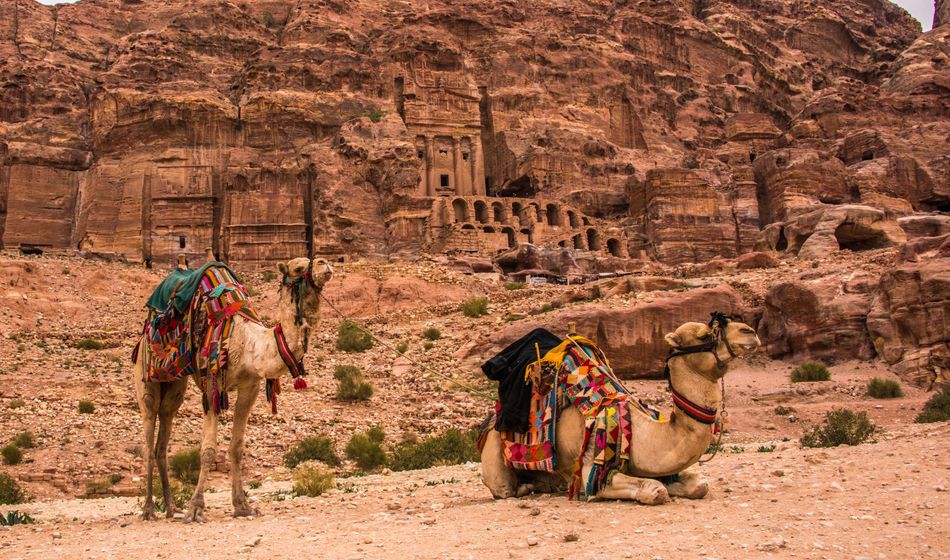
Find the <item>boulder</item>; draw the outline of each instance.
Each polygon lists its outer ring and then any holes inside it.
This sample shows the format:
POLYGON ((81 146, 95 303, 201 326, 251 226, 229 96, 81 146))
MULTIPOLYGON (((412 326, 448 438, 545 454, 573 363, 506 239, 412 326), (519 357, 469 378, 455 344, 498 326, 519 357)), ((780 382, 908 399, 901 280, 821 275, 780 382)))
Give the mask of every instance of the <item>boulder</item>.
POLYGON ((740 256, 737 260, 737 268, 741 270, 771 268, 778 266, 779 262, 775 256, 769 253, 761 252, 752 252, 740 256))
POLYGON ((544 270, 559 274, 565 274, 576 270, 578 266, 571 249, 556 247, 542 247, 528 243, 524 243, 499 255, 494 262, 503 270, 508 273, 530 270, 544 270))
POLYGON ((736 316, 742 316, 746 313, 739 295, 730 286, 723 285, 713 288, 700 288, 679 292, 657 292, 655 297, 625 305, 594 303, 563 309, 508 325, 495 332, 477 338, 458 351, 457 357, 476 367, 518 338, 538 327, 544 327, 559 335, 564 335, 569 322, 576 323, 578 333, 594 340, 607 355, 615 372, 623 378, 655 378, 660 377, 669 348, 662 337, 683 323, 691 321, 707 322, 712 311, 719 311, 736 316))
POLYGON ((859 281, 831 281, 826 277, 807 281, 798 280, 782 282, 770 288, 765 296, 765 310, 759 326, 761 340, 769 356, 776 359, 789 359, 794 360, 815 359, 829 364, 854 359, 869 359, 875 357, 875 351, 867 332, 865 322, 871 303, 871 294, 866 292, 859 281))
POLYGON ((861 251, 898 245, 906 241, 906 234, 896 221, 888 218, 884 211, 867 206, 857 205, 821 206, 783 223, 771 224, 761 232, 756 243, 756 250, 790 251, 805 259, 813 259, 831 254, 840 249, 861 251))
POLYGON ((944 257, 920 263, 908 263, 881 276, 879 291, 873 301, 867 321, 867 329, 878 354, 896 369, 899 376, 907 382, 929 389, 936 384, 950 383, 950 287, 950 258, 944 257))

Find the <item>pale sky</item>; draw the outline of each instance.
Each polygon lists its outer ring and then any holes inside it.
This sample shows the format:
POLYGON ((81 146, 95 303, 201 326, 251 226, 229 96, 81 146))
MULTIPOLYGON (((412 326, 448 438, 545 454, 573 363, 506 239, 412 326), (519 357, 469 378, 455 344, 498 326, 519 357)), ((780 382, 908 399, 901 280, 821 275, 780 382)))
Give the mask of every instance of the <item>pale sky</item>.
MULTIPOLYGON (((902 7, 921 22, 922 27, 924 31, 930 30, 933 18, 934 4, 934 0, 891 0, 896 4, 902 7)), ((50 5, 55 4, 72 3, 77 0, 39 0, 41 3, 50 5)))

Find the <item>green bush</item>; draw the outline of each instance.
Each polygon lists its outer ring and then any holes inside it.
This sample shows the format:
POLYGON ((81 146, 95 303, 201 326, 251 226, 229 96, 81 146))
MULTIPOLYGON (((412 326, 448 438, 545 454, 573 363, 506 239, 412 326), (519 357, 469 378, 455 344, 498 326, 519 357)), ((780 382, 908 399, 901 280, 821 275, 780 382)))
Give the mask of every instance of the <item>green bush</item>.
POLYGON ((94 412, 95 408, 94 404, 88 400, 80 400, 78 404, 78 409, 80 413, 86 414, 90 414, 94 412))
POLYGON ((424 350, 427 351, 431 349, 435 346, 434 342, 430 341, 426 341, 423 345, 424 350))
POLYGON ((27 497, 25 493, 16 481, 11 476, 6 473, 0 473, 0 504, 5 505, 22 503, 27 501, 27 497))
POLYGON ((927 423, 940 422, 950 420, 950 386, 947 386, 941 391, 935 394, 926 402, 922 411, 914 421, 918 423, 927 423))
POLYGON ((345 319, 338 328, 338 334, 336 344, 338 350, 349 352, 362 352, 373 347, 374 342, 371 336, 365 332, 355 323, 345 319))
POLYGON ((877 378, 873 378, 868 382, 867 389, 867 394, 873 398, 882 399, 898 398, 903 396, 903 392, 900 386, 896 381, 877 378))
POLYGON ((788 407, 780 405, 775 407, 774 412, 777 415, 782 416, 786 416, 790 415, 796 411, 796 409, 792 407, 788 407))
POLYGON ((462 307, 463 314, 468 317, 475 318, 483 316, 488 313, 488 297, 474 297, 463 302, 462 307))
POLYGON ((86 350, 100 350, 104 348, 103 343, 97 340, 89 338, 83 338, 75 343, 74 346, 79 349, 86 350))
POLYGON ((201 450, 196 447, 176 453, 171 456, 169 466, 174 476, 181 481, 192 485, 197 484, 201 468, 201 450))
POLYGON ((525 283, 516 281, 514 282, 509 282, 504 285, 505 289, 511 291, 525 289, 525 283))
POLYGON ((455 429, 451 429, 440 435, 430 437, 422 441, 412 434, 407 434, 403 439, 393 450, 391 468, 396 471, 400 471, 429 468, 433 466, 456 464, 480 460, 476 445, 476 435, 474 431, 465 432, 455 429))
POLYGON ((8 465, 15 465, 20 463, 22 459, 22 452, 18 446, 11 443, 0 449, 0 453, 3 457, 3 462, 8 465))
POLYGON ((22 524, 34 524, 36 521, 27 514, 15 510, 7 512, 6 516, 0 515, 0 526, 12 526, 22 524))
POLYGON ((758 447, 757 452, 767 453, 774 452, 776 448, 776 447, 775 443, 770 445, 763 445, 758 447))
POLYGON ((340 465, 340 460, 335 451, 332 439, 322 436, 314 435, 303 439, 295 446, 286 453, 284 457, 284 464, 289 468, 293 468, 307 461, 319 461, 332 466, 336 466, 340 465))
POLYGON ((35 442, 35 438, 33 433, 29 431, 23 431, 17 435, 12 439, 12 443, 18 447, 22 449, 31 449, 36 446, 35 442))
POLYGON ((336 392, 336 399, 344 401, 358 401, 367 400, 373 395, 373 388, 371 384, 362 380, 362 376, 358 377, 347 377, 338 381, 336 392))
POLYGON ((25 405, 25 401, 22 399, 17 398, 12 400, 8 403, 8 408, 11 409, 16 409, 21 408, 25 405))
POLYGON ((386 464, 386 454, 381 445, 384 439, 385 435, 381 426, 374 426, 365 432, 360 434, 354 434, 346 447, 346 456, 357 463, 360 468, 366 470, 371 470, 386 464))
POLYGON ((841 445, 857 445, 866 441, 876 432, 877 428, 869 419, 866 412, 855 412, 845 409, 836 409, 827 413, 822 424, 814 427, 811 431, 805 433, 801 439, 802 447, 835 447, 841 445))
POLYGON ((338 381, 346 378, 357 377, 362 377, 362 372, 358 367, 351 365, 337 365, 334 370, 334 379, 338 381))
POLYGON ((440 330, 434 326, 430 326, 425 329, 422 333, 423 338, 433 341, 440 339, 442 335, 440 330))
POLYGON ((378 123, 384 116, 388 114, 388 111, 377 109, 372 111, 367 114, 368 118, 374 123, 378 123))
POLYGON ((400 354, 404 354, 408 350, 409 346, 408 342, 404 341, 402 341, 398 343, 396 347, 396 351, 400 354))
POLYGON ((818 362, 805 362, 796 367, 791 374, 791 382, 805 382, 826 381, 830 379, 830 373, 826 366, 818 362))
POLYGON ((293 490, 295 494, 302 496, 317 497, 335 486, 334 476, 331 471, 318 463, 303 463, 294 469, 293 478, 293 490))

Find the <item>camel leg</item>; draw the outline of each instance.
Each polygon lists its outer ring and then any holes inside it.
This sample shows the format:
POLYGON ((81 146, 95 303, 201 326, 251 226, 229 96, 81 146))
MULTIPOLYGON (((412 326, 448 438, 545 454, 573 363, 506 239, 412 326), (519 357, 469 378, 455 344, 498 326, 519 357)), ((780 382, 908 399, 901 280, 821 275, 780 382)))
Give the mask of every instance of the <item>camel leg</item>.
POLYGON ((143 508, 142 519, 147 520, 154 519, 154 500, 152 488, 152 480, 154 472, 155 460, 154 446, 155 436, 155 427, 161 388, 159 383, 145 383, 141 361, 137 361, 133 367, 133 378, 135 383, 137 399, 143 424, 144 448, 146 463, 145 492, 145 501, 143 508))
POLYGON ((198 482, 190 502, 189 509, 184 518, 186 522, 198 522, 203 521, 203 514, 205 506, 203 494, 211 468, 215 465, 218 419, 214 411, 210 410, 204 416, 201 451, 201 467, 198 482))
MULTIPOLYGON (((609 484, 597 494, 597 498, 631 500, 648 505, 657 505, 669 501, 669 494, 665 486, 657 480, 629 476, 621 473, 616 473, 611 478, 609 484)), ((584 469, 583 481, 587 479, 589 467, 584 469)))
POLYGON ((239 387, 234 413, 231 442, 229 448, 229 456, 231 463, 232 501, 234 509, 233 515, 237 517, 258 515, 258 510, 250 505, 244 493, 242 478, 243 458, 245 443, 245 435, 250 413, 258 395, 260 387, 260 382, 256 380, 249 385, 239 387))
POLYGON ((678 474, 678 480, 666 486, 668 492, 670 496, 681 497, 692 499, 703 499, 707 494, 709 489, 707 480, 699 475, 692 472, 685 471, 678 474))
POLYGON ((159 422, 158 439, 156 443, 154 455, 155 455, 161 480, 166 511, 166 518, 172 518, 177 509, 173 498, 169 480, 167 459, 168 445, 170 439, 173 421, 184 399, 187 382, 187 377, 183 379, 163 384, 161 392, 161 401, 158 412, 159 422))
POLYGON ((514 497, 519 493, 517 476, 514 470, 505 465, 502 449, 502 443, 500 435, 496 430, 491 430, 487 436, 485 444, 481 454, 482 480, 491 492, 494 498, 499 499, 514 497))

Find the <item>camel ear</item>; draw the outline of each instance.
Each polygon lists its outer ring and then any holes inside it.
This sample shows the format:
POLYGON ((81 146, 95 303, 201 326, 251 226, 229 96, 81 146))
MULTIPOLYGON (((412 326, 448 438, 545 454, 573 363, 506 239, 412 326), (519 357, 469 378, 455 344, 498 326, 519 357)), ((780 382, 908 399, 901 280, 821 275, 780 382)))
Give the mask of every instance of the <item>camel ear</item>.
POLYGON ((285 262, 279 262, 277 266, 278 270, 282 275, 287 276, 289 275, 289 270, 285 262))
POLYGON ((672 347, 677 348, 681 346, 683 342, 679 338, 675 333, 668 333, 664 338, 667 344, 672 347))

